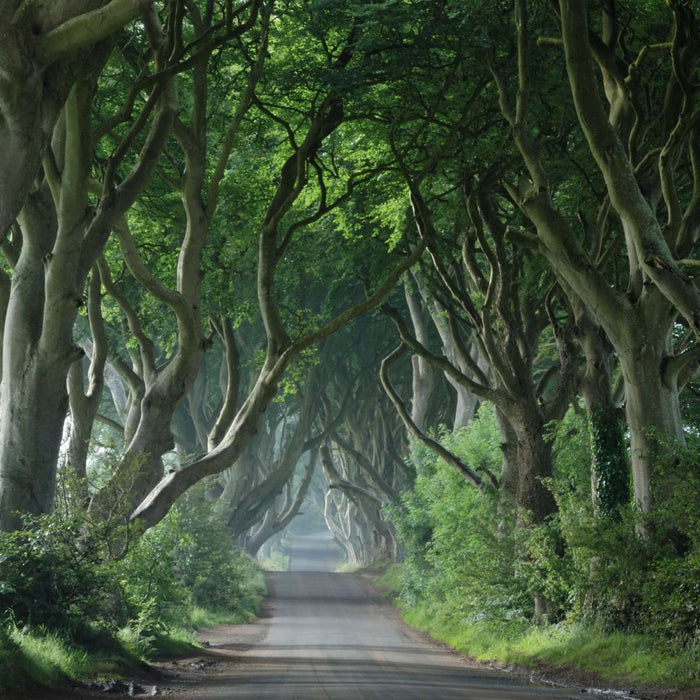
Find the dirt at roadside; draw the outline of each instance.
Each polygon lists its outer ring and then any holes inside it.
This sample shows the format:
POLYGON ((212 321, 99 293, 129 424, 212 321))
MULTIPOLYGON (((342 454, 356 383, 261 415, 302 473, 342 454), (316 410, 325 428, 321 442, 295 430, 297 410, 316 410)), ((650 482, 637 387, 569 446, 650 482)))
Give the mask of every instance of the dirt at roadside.
POLYGON ((268 632, 269 604, 264 600, 259 619, 250 624, 224 625, 200 630, 196 636, 204 646, 191 656, 165 659, 154 662, 153 667, 168 680, 160 690, 161 694, 176 696, 186 692, 189 696, 197 693, 197 684, 216 675, 226 673, 231 666, 245 663, 245 658, 242 653, 253 648, 264 640, 268 632))

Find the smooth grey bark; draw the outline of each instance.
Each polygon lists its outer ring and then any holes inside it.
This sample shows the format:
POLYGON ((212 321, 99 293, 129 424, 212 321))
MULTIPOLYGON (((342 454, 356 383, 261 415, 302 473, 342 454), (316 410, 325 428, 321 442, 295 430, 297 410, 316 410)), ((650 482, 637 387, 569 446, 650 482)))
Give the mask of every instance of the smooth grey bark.
POLYGON ((66 465, 77 481, 76 486, 82 502, 88 505, 87 460, 92 429, 97 415, 104 385, 104 373, 107 357, 107 340, 101 313, 101 288, 99 272, 95 266, 92 272, 88 287, 88 318, 93 339, 86 388, 82 361, 76 361, 71 365, 68 375, 68 391, 71 422, 71 426, 66 453, 66 465))
MULTIPOLYGON (((432 438, 422 431, 418 427, 413 421, 405 404, 392 385, 388 374, 390 366, 405 352, 405 346, 402 344, 381 362, 380 379, 385 392, 394 405, 397 412, 410 434, 425 445, 458 471, 468 483, 478 489, 482 489, 484 482, 481 476, 468 464, 442 445, 439 441, 432 438)), ((422 356, 427 358, 427 353, 422 356)))
MULTIPOLYGON (((380 304, 404 272, 417 262, 424 250, 424 245, 419 245, 389 273, 385 279, 367 299, 345 310, 329 322, 293 344, 276 330, 279 320, 278 312, 271 313, 270 302, 274 297, 271 293, 271 281, 266 278, 273 275, 274 267, 269 259, 261 268, 262 298, 261 309, 264 314, 271 314, 266 328, 269 334, 267 356, 254 385, 219 445, 205 456, 186 466, 181 470, 165 476, 133 513, 132 519, 137 520, 147 527, 152 526, 165 516, 173 502, 190 487, 206 476, 219 473, 236 461, 257 431, 259 417, 269 405, 276 393, 278 384, 290 362, 303 350, 335 332, 351 320, 380 304)), ((268 258, 275 251, 269 250, 272 242, 264 236, 261 240, 262 258, 268 258)))
POLYGON ((219 500, 223 512, 231 512, 247 493, 251 491, 257 483, 269 473, 269 466, 275 463, 275 447, 283 430, 278 429, 278 419, 272 416, 276 413, 271 407, 266 412, 260 423, 259 428, 239 458, 222 475, 225 481, 224 489, 219 500))
MULTIPOLYGON (((306 187, 311 160, 326 138, 334 132, 344 119, 342 97, 334 91, 317 100, 305 130, 292 147, 292 152, 282 166, 276 188, 260 225, 258 243, 257 297, 267 341, 266 356, 255 382, 218 444, 205 456, 164 477, 143 499, 133 512, 131 519, 148 528, 162 519, 176 499, 190 487, 206 476, 219 473, 233 464, 240 456, 257 430, 261 415, 271 402, 284 373, 292 360, 307 348, 327 337, 361 314, 374 308, 383 300, 404 272, 417 262, 424 249, 423 243, 419 245, 389 273, 382 283, 364 300, 343 311, 323 325, 295 341, 291 340, 282 320, 275 287, 275 270, 299 225, 292 224, 286 229, 282 228, 284 218, 306 187)), ((356 47, 357 31, 355 27, 332 67, 334 71, 342 72, 352 58, 356 47)), ((315 221, 346 199, 342 196, 331 204, 322 197, 317 211, 308 220, 315 221)), ((179 125, 177 134, 186 145, 187 136, 179 125)), ((222 174, 228 160, 228 155, 220 161, 222 174)), ((267 53, 263 48, 259 54, 261 62, 267 53)))
POLYGON ((186 412, 191 422, 191 426, 194 431, 194 442, 198 445, 197 453, 205 452, 207 448, 207 436, 211 421, 207 409, 207 403, 210 391, 209 380, 207 373, 207 355, 203 354, 201 360, 201 366, 195 378, 185 396, 184 402, 179 404, 174 416, 185 403, 187 408, 186 412))
MULTIPOLYGON (((664 116, 675 117, 658 156, 658 175, 666 212, 666 220, 663 226, 652 202, 645 196, 635 172, 634 156, 620 137, 620 127, 615 128, 615 114, 606 113, 598 92, 594 56, 588 29, 587 3, 583 0, 560 0, 562 35, 569 84, 582 131, 605 182, 612 206, 621 218, 640 268, 669 302, 684 318, 695 333, 700 335, 700 292, 692 279, 682 272, 674 255, 678 247, 690 249, 700 233, 697 220, 700 205, 697 188, 700 183, 695 182, 695 194, 684 211, 676 182, 679 153, 684 147, 690 147, 695 178, 699 175, 697 158, 700 153, 697 124, 690 126, 698 116, 688 78, 697 65, 697 58, 691 48, 698 36, 688 36, 682 26, 696 21, 690 8, 678 7, 673 9, 672 80, 681 93, 680 109, 666 103, 672 111, 664 116)), ((659 425, 659 429, 667 429, 669 425, 659 425)), ((609 80, 615 74, 606 73, 609 80)))
POLYGON ((495 406, 494 411, 502 440, 500 447, 502 455, 502 464, 501 473, 499 481, 503 492, 512 498, 515 498, 518 486, 518 464, 517 437, 513 428, 509 420, 499 408, 495 406))
POLYGON ((20 219, 23 230, 22 251, 12 277, 12 292, 8 306, 3 347, 3 379, 0 385, 0 405, 2 412, 0 419, 0 529, 6 531, 17 529, 21 524, 21 514, 36 515, 51 512, 54 498, 56 462, 67 405, 65 381, 69 366, 79 355, 70 353, 70 341, 61 358, 51 346, 41 342, 44 305, 44 258, 50 253, 58 226, 48 192, 45 188, 31 196, 25 204, 20 219))
MULTIPOLYGON (((175 289, 169 288, 153 275, 141 259, 125 217, 114 224, 122 255, 134 278, 157 300, 167 305, 176 318, 178 343, 176 353, 165 366, 156 368, 152 341, 144 336, 139 320, 127 310, 125 302, 120 304, 128 317, 131 329, 137 331, 140 346, 143 392, 137 424, 113 478, 119 481, 127 471, 138 470, 139 474, 128 496, 133 510, 163 477, 162 456, 174 447, 171 425, 174 413, 197 379, 206 345, 200 309, 201 256, 216 207, 219 182, 224 173, 223 166, 217 167, 214 176, 209 180, 207 170, 207 149, 208 65, 214 48, 213 45, 194 60, 192 94, 191 123, 188 127, 179 119, 175 121, 175 133, 184 156, 185 172, 180 188, 186 224, 177 264, 175 289), (209 201, 205 205, 204 192, 209 192, 209 201)), ((262 26, 262 37, 255 64, 231 121, 226 141, 220 152, 219 165, 227 163, 240 122, 251 104, 250 95, 259 77, 266 51, 268 18, 265 14, 262 26)), ((190 17, 200 38, 211 29, 193 5, 190 17)), ((252 3, 250 19, 235 30, 240 35, 252 27, 257 17, 257 3, 252 3)), ((104 500, 110 499, 108 487, 103 496, 97 494, 90 506, 94 513, 104 510, 104 500)), ((203 428, 200 443, 206 446, 206 436, 203 428)), ((103 279, 107 281, 109 274, 103 265, 103 279)), ((110 285, 113 296, 119 292, 110 285)))
MULTIPOLYGON (((398 495, 399 491, 394 484, 395 478, 388 482, 380 467, 375 467, 374 461, 382 460, 384 456, 376 450, 372 451, 374 456, 373 459, 368 458, 365 454, 340 436, 336 430, 331 433, 331 439, 343 453, 354 460, 363 475, 372 487, 372 489, 384 499, 391 500, 395 499, 398 495)), ((375 443, 376 437, 372 436, 374 438, 371 442, 375 443)), ((370 435, 372 435, 371 429, 369 429, 370 435)))
POLYGON ((245 542, 246 551, 254 557, 262 546, 270 539, 289 525, 299 512, 308 492, 317 465, 318 451, 314 450, 310 455, 301 481, 296 491, 292 493, 291 482, 288 482, 288 487, 285 491, 285 497, 279 509, 270 508, 265 515, 263 522, 260 526, 245 542))
MULTIPOLYGON (((434 385, 433 370, 429 363, 419 356, 415 355, 411 358, 412 373, 411 419, 421 431, 425 429, 430 400, 434 385)), ((409 277, 404 280, 404 287, 405 297, 415 336, 419 342, 428 347, 428 329, 424 311, 419 297, 413 289, 409 277)))
POLYGON ((676 357, 671 344, 676 315, 672 306, 656 288, 644 286, 638 299, 633 301, 611 289, 598 273, 588 265, 582 268, 577 260, 562 248, 562 241, 571 236, 561 218, 541 196, 522 203, 522 207, 535 224, 545 246, 545 254, 566 281, 595 314, 617 353, 625 381, 625 407, 632 446, 631 460, 635 497, 640 508, 646 513, 652 508, 651 487, 653 464, 648 452, 650 428, 682 443, 684 438, 677 387, 677 375, 686 362, 695 361, 691 352, 676 357))
POLYGON ((651 512, 653 508, 652 478, 659 445, 658 438, 669 438, 685 441, 679 403, 677 366, 668 361, 671 351, 671 340, 672 328, 664 321, 666 335, 662 334, 663 328, 650 334, 645 339, 639 338, 627 352, 618 352, 625 385, 625 413, 630 434, 631 464, 635 500, 643 512, 651 512))
POLYGON ((87 148, 85 137, 92 80, 73 86, 66 107, 65 133, 58 156, 64 160, 60 195, 48 175, 40 189, 27 200, 17 223, 22 235, 21 249, 12 280, 3 340, 3 375, 0 387, 0 406, 4 407, 0 420, 0 529, 15 529, 20 523, 18 513, 39 514, 52 511, 58 450, 67 407, 66 375, 71 364, 83 355, 72 341, 73 324, 80 304, 84 277, 78 265, 84 232, 84 214, 87 203, 87 148))
POLYGON ((308 439, 320 403, 319 398, 322 389, 319 385, 318 373, 314 367, 310 372, 303 391, 303 398, 300 404, 297 422, 291 437, 278 456, 278 461, 271 473, 256 486, 245 494, 241 500, 231 505, 232 509, 228 518, 228 525, 235 537, 241 535, 261 518, 293 477, 299 459, 312 445, 308 439))
POLYGON ((86 278, 108 237, 113 221, 129 208, 149 178, 165 140, 174 108, 173 93, 165 89, 159 92, 151 126, 136 163, 119 185, 102 192, 95 209, 88 209, 88 180, 91 149, 89 110, 97 74, 107 56, 103 50, 100 60, 91 65, 91 75, 73 85, 65 105, 63 118, 57 123, 55 138, 44 161, 44 182, 41 189, 27 201, 18 219, 22 244, 12 281, 3 341, 3 377, 0 389, 0 407, 6 407, 0 416, 0 528, 13 529, 19 525, 18 511, 33 514, 46 513, 52 510, 59 442, 67 407, 66 377, 71 364, 82 356, 82 352, 73 342, 73 327, 86 278))
MULTIPOLYGON (((324 344, 319 365, 311 368, 300 392, 301 401, 295 414, 290 417, 285 416, 279 436, 273 434, 261 443, 261 447, 266 447, 269 455, 261 461, 261 468, 255 486, 237 490, 239 497, 235 500, 227 500, 224 508, 229 512, 228 523, 235 536, 241 535, 262 518, 266 521, 267 538, 271 536, 287 525, 297 512, 310 485, 313 474, 313 465, 309 464, 296 500, 292 499, 291 486, 299 462, 305 453, 311 452, 310 460, 315 464, 318 446, 342 419, 348 404, 349 395, 340 403, 336 415, 326 414, 327 425, 315 435, 311 436, 311 429, 321 407, 326 405, 323 396, 329 381, 328 364, 327 360, 329 345, 324 344), (267 516, 276 509, 280 511, 273 519, 267 516), (280 504, 281 494, 285 494, 285 500, 280 504)), ((265 541, 261 535, 255 537, 258 545, 265 541)), ((227 487, 232 486, 230 478, 227 487)))
MULTIPOLYGON (((104 366, 104 385, 108 390, 112 406, 116 415, 116 425, 112 426, 123 436, 124 426, 128 413, 128 394, 125 381, 122 378, 114 363, 107 359, 104 366)), ((90 337, 86 337, 79 340, 78 344, 82 349, 86 356, 91 358, 93 354, 93 343, 90 337)), ((107 422, 108 416, 100 416, 107 422)), ((99 279, 99 267, 96 272, 99 279)))
POLYGON ((341 491, 346 499, 355 506, 359 540, 362 547, 362 564, 368 564, 376 561, 389 559, 394 560, 398 551, 398 546, 392 524, 384 519, 381 513, 381 508, 387 498, 377 495, 358 478, 361 474, 353 474, 347 460, 343 458, 343 453, 339 455, 342 472, 336 467, 333 455, 327 443, 321 449, 321 462, 328 484, 328 489, 341 491))
MULTIPOLYGON (((419 285, 421 296, 428 307, 431 319, 441 339, 443 355, 464 374, 475 378, 481 374, 488 377, 489 371, 488 362, 481 351, 478 343, 471 342, 466 345, 457 341, 455 324, 450 322, 449 316, 429 294, 423 285, 419 285), (469 354, 469 362, 462 356, 465 352, 469 354), (476 374, 470 369, 475 366, 479 370, 476 374)), ((454 390, 457 398, 452 426, 453 431, 463 427, 473 418, 480 402, 480 397, 453 377, 448 373, 444 373, 445 378, 454 390)))
POLYGON ((240 353, 231 321, 226 317, 225 319, 213 319, 211 323, 223 347, 223 359, 221 365, 222 383, 224 387, 222 392, 223 402, 217 418, 208 436, 208 448, 213 449, 220 441, 233 420, 238 406, 241 377, 241 364, 240 353))
POLYGON ((106 39, 148 8, 151 0, 76 0, 72 2, 39 3, 33 2, 7 2, 0 6, 0 129, 0 142, 4 145, 0 152, 0 238, 4 237, 21 210, 33 181, 38 174, 43 156, 52 134, 55 123, 74 82, 92 72, 95 59, 89 48, 106 39))
MULTIPOLYGON (((414 214, 420 235, 426 242, 443 294, 455 307, 446 309, 449 318, 456 319, 458 312, 467 318, 482 355, 489 363, 490 373, 484 373, 466 349, 460 348, 458 356, 468 369, 465 373, 448 358, 433 353, 413 337, 399 314, 391 309, 386 310, 398 329, 402 342, 466 388, 494 405, 509 425, 514 442, 514 451, 517 479, 506 473, 510 484, 516 484, 515 499, 517 504, 530 512, 534 522, 541 522, 556 510, 556 502, 542 479, 551 476, 552 463, 551 448, 544 440, 543 427, 548 421, 564 416, 577 380, 577 359, 571 339, 571 328, 557 324, 548 304, 542 298, 540 308, 519 296, 519 268, 509 255, 505 224, 498 217, 487 183, 465 183, 466 207, 470 228, 462 243, 461 265, 443 256, 436 243, 437 238, 430 212, 417 185, 409 183, 414 214), (547 319, 545 311, 554 328, 559 360, 556 387, 544 401, 543 392, 547 387, 534 379, 533 366, 540 333, 547 319), (480 264, 477 258, 477 249, 487 262, 480 264)), ((401 408, 402 403, 388 381, 387 364, 396 358, 388 357, 382 367, 382 381, 409 431, 455 466, 475 486, 480 489, 484 479, 472 468, 435 441, 416 430, 401 408)), ((459 333, 452 333, 453 341, 460 346, 459 333)))
POLYGON ((6 273, 4 269, 0 268, 0 376, 1 378, 2 358, 2 351, 4 332, 5 323, 11 290, 11 281, 10 276, 6 273))
POLYGON ((343 498, 341 494, 328 489, 325 494, 324 507, 324 519, 329 530, 344 550, 346 562, 352 566, 363 563, 361 545, 354 524, 353 513, 354 505, 343 498))

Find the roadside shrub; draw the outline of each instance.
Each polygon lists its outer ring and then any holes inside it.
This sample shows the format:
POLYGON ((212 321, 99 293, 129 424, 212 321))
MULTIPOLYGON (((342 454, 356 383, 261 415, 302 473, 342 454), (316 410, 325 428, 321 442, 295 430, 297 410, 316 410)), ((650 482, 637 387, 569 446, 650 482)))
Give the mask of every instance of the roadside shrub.
POLYGON ((0 533, 0 609, 5 610, 18 624, 62 630, 72 636, 80 635, 89 626, 110 624, 109 618, 115 607, 113 598, 120 595, 114 584, 110 565, 100 559, 101 533, 96 530, 86 534, 83 521, 77 518, 64 519, 59 516, 43 516, 36 518, 25 517, 22 529, 7 533, 0 533))
MULTIPOLYGON (((456 619, 487 621, 492 624, 529 616, 532 612, 532 597, 528 579, 520 554, 526 546, 516 527, 517 515, 512 504, 495 492, 479 493, 452 468, 422 446, 414 446, 411 457, 416 470, 415 483, 389 511, 406 556, 405 568, 406 574, 402 592, 403 603, 411 606, 425 599, 439 606, 442 614, 456 619)), ((440 439, 474 468, 485 468, 498 475, 501 465, 500 436, 492 410, 482 405, 477 417, 466 427, 453 434, 445 433, 440 439)))
POLYGON ((147 653, 158 639, 190 626, 193 607, 213 609, 242 619, 254 615, 264 588, 263 576, 254 562, 237 547, 205 498, 203 485, 180 501, 158 525, 135 539, 123 525, 90 523, 83 515, 71 515, 64 511, 37 518, 26 517, 22 530, 0 534, 0 609, 9 620, 20 629, 56 631, 75 642, 103 648, 113 645, 119 629, 126 630, 119 636, 140 653, 147 653), (108 558, 110 552, 121 551, 131 537, 127 554, 118 560, 108 558))
POLYGON ((645 626, 657 633, 691 643, 700 638, 700 440, 691 439, 687 448, 682 448, 657 437, 658 451, 653 487, 657 497, 656 507, 647 527, 655 549, 644 584, 641 617, 645 626))
POLYGON ((121 622, 128 625, 136 637, 147 641, 166 634, 168 630, 186 626, 190 597, 190 593, 176 576, 176 566, 179 550, 187 538, 179 523, 179 515, 177 511, 170 514, 155 527, 146 532, 130 548, 125 558, 115 564, 115 572, 118 576, 126 607, 126 618, 121 622))
POLYGON ((184 495, 177 505, 175 511, 183 537, 177 552, 175 567, 180 584, 191 593, 193 603, 197 606, 213 610, 233 613, 244 617, 254 615, 258 608, 259 601, 265 589, 264 581, 259 567, 232 539, 225 524, 211 502, 206 499, 207 483, 202 483, 184 495))
MULTIPOLYGON (((406 556, 401 593, 403 605, 443 616, 446 620, 493 625, 533 619, 533 594, 545 598, 549 623, 565 618, 607 630, 651 634, 691 645, 700 633, 700 453, 695 443, 685 448, 657 439, 654 460, 655 509, 650 517, 643 517, 630 502, 608 510, 594 509, 591 500, 591 435, 585 414, 570 411, 563 420, 549 427, 555 461, 554 475, 546 483, 557 499, 558 513, 543 524, 528 527, 525 513, 518 513, 502 493, 480 494, 424 446, 413 446, 412 458, 416 471, 415 484, 388 511, 406 556)), ((441 440, 473 467, 485 466, 497 475, 500 470, 499 434, 491 410, 485 405, 471 424, 458 432, 442 434, 441 440)))

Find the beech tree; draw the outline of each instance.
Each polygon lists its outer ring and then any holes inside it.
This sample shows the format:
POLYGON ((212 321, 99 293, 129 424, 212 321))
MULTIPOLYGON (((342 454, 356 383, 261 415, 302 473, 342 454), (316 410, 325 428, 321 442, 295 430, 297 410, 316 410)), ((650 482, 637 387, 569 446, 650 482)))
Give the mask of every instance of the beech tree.
MULTIPOLYGON (((504 445, 512 449, 512 459, 506 459, 498 484, 513 495, 517 504, 530 512, 535 522, 541 522, 556 509, 553 498, 541 479, 551 476, 552 462, 551 451, 544 439, 544 424, 563 416, 576 388, 578 363, 569 322, 560 323, 552 307, 552 299, 532 293, 537 288, 527 278, 526 266, 505 242, 505 227, 483 191, 469 192, 467 198, 471 226, 461 242, 461 267, 450 251, 440 251, 430 211, 417 190, 414 197, 418 225, 423 235, 430 239, 428 246, 437 274, 440 298, 449 300, 446 311, 454 324, 467 321, 490 370, 488 375, 480 369, 460 340, 461 332, 455 328, 456 347, 452 350, 468 368, 466 374, 444 357, 433 353, 416 339, 396 311, 387 310, 397 326, 402 341, 421 357, 448 372, 453 379, 484 400, 492 403, 507 426, 504 445), (541 333, 551 323, 558 351, 559 365, 536 376, 535 366, 541 333), (553 373, 557 379, 553 388, 549 386, 553 373)), ((389 381, 388 368, 399 352, 385 359, 382 375, 384 385, 412 435, 441 452, 476 488, 483 488, 493 476, 485 479, 474 468, 451 455, 415 425, 389 381)))
POLYGON ((319 152, 344 121, 344 92, 333 83, 344 83, 340 77, 352 61, 367 18, 354 16, 351 11, 342 30, 347 39, 324 56, 330 67, 327 81, 311 94, 302 97, 312 103, 304 105, 305 119, 295 127, 283 115, 275 114, 260 99, 255 104, 263 114, 281 124, 289 146, 261 222, 257 222, 258 236, 257 302, 266 337, 265 358, 254 385, 222 435, 220 442, 204 456, 165 476, 134 510, 133 518, 148 527, 162 518, 177 497, 203 477, 220 472, 234 463, 257 430, 258 420, 276 393, 278 385, 291 361, 307 348, 327 337, 357 316, 377 306, 388 293, 404 271, 417 261, 424 247, 419 243, 378 282, 372 280, 373 287, 363 299, 339 312, 335 309, 331 316, 292 339, 283 319, 275 283, 276 271, 300 228, 314 222, 344 203, 358 182, 375 172, 375 168, 361 169, 346 179, 346 187, 331 200, 332 193, 326 185, 319 152), (308 214, 293 208, 307 192, 311 172, 318 178, 317 202, 308 214))
MULTIPOLYGON (((609 514, 627 500, 627 454, 620 404, 629 430, 635 499, 643 511, 653 510, 654 433, 684 441, 680 392, 698 371, 696 255, 700 201, 697 98, 698 18, 690 4, 678 2, 636 13, 630 3, 514 3, 514 14, 482 3, 272 3, 78 1, 71 3, 1 3, 0 108, 1 247, 7 261, 0 275, 0 317, 4 323, 0 403, 0 528, 14 529, 20 513, 51 512, 62 425, 70 407, 67 465, 84 481, 92 425, 109 421, 124 441, 114 484, 132 470, 140 472, 129 496, 132 518, 146 528, 160 521, 178 496, 207 475, 222 474, 233 532, 258 544, 291 518, 313 477, 304 453, 319 448, 317 463, 331 487, 327 512, 350 548, 372 550, 369 540, 384 527, 380 508, 411 481, 402 464, 407 439, 384 399, 366 403, 349 378, 358 367, 331 372, 321 349, 319 375, 306 374, 310 349, 385 301, 403 275, 404 286, 388 310, 412 356, 410 373, 394 353, 384 365, 383 380, 408 431, 439 451, 441 444, 427 433, 444 421, 461 428, 482 401, 493 403, 504 440, 501 479, 441 452, 477 488, 499 487, 542 522, 556 507, 542 480, 551 474, 551 450, 543 434, 580 390, 595 444, 592 474, 594 501, 609 514), (299 430, 284 448, 262 444, 263 425, 275 434, 273 401, 291 370, 304 410, 284 405, 299 430), (341 410, 342 384, 352 398, 353 411, 341 410), (99 406, 107 387, 113 400, 107 417, 99 406), (422 259, 425 267, 405 276, 422 259)), ((94 515, 109 511, 110 489, 81 493, 94 515)), ((392 533, 382 532, 377 550, 392 549, 392 533)))
POLYGON ((540 36, 542 44, 563 47, 567 70, 567 87, 576 110, 581 131, 605 188, 594 236, 597 241, 593 257, 582 245, 576 224, 557 206, 556 191, 548 177, 546 156, 533 136, 532 111, 527 107, 534 102, 531 55, 533 31, 528 20, 529 2, 516 2, 517 96, 515 100, 499 60, 489 59, 502 110, 528 176, 507 185, 515 201, 534 226, 537 244, 555 269, 594 315, 617 352, 624 379, 626 417, 631 439, 631 460, 635 498, 643 512, 652 510, 653 444, 650 437, 653 430, 682 442, 684 437, 678 400, 679 383, 689 367, 697 367, 699 349, 696 342, 674 349, 673 336, 679 314, 690 333, 697 333, 698 294, 692 279, 678 267, 696 244, 698 233, 697 133, 693 95, 689 93, 687 75, 697 61, 696 19, 689 5, 673 3, 667 12, 668 43, 642 45, 635 56, 621 50, 625 40, 619 5, 601 3, 600 30, 589 28, 587 2, 560 2, 554 38, 540 36), (616 286, 600 268, 616 234, 624 238, 629 272, 625 286, 616 286), (664 80, 644 67, 650 52, 664 61, 664 80), (651 102, 641 96, 646 89, 658 98, 651 102), (599 96, 601 88, 607 99, 607 111, 599 96))
MULTIPOLYGON (((174 7, 163 33, 156 12, 144 15, 144 25, 158 53, 153 70, 140 75, 121 108, 105 127, 105 135, 129 117, 135 101, 144 88, 153 87, 143 109, 100 175, 102 191, 91 223, 61 221, 64 211, 75 218, 80 215, 80 202, 89 203, 89 129, 84 129, 90 104, 89 80, 74 87, 75 105, 69 104, 42 172, 44 203, 52 191, 59 216, 56 226, 72 235, 65 244, 56 245, 51 258, 65 289, 56 289, 56 303, 74 311, 58 314, 47 296, 45 344, 53 350, 60 334, 66 353, 59 364, 48 350, 38 372, 19 371, 8 343, 4 346, 4 363, 8 368, 3 386, 5 400, 16 393, 32 406, 34 420, 17 420, 17 413, 4 424, 9 431, 30 425, 42 430, 42 440, 33 440, 33 433, 17 448, 15 438, 2 441, 26 465, 20 469, 3 459, 3 527, 16 525, 12 511, 48 512, 51 508, 60 427, 66 406, 65 378, 72 363, 80 356, 72 342, 72 324, 88 271, 98 257, 110 231, 114 231, 131 274, 156 298, 174 311, 178 328, 177 350, 164 367, 156 367, 154 349, 129 301, 119 290, 104 259, 98 265, 102 285, 117 299, 139 347, 133 367, 116 362, 131 391, 125 432, 130 446, 116 475, 138 462, 143 473, 130 495, 135 506, 162 475, 161 456, 173 446, 169 423, 198 373, 205 342, 200 312, 199 275, 202 250, 237 131, 251 103, 267 52, 267 27, 271 6, 259 15, 259 2, 248 2, 233 9, 228 3, 215 19, 213 4, 200 13, 198 6, 174 7), (155 169, 171 123, 184 153, 181 187, 187 222, 175 287, 165 284, 143 263, 130 227, 128 209, 155 169), (220 45, 252 28, 259 19, 261 28, 238 104, 232 111, 223 145, 210 171, 207 165, 207 66, 220 45), (37 413, 36 392, 27 387, 10 387, 11 382, 33 377, 36 391, 50 364, 55 388, 50 419, 37 413), (192 74, 191 122, 174 119, 176 75, 192 74), (134 161, 132 174, 120 167, 152 113, 151 135, 143 141, 141 157, 134 161), (41 452, 41 474, 35 473, 37 460, 27 457, 32 450, 41 452), (82 261, 75 280, 70 266, 58 263, 82 261), (79 205, 68 210, 69 195, 79 205), (32 489, 42 491, 38 500, 32 489)), ((303 97, 311 102, 307 119, 294 126, 258 100, 257 107, 266 117, 281 124, 290 144, 260 226, 257 296, 268 341, 267 360, 255 386, 236 415, 235 399, 224 402, 208 456, 163 482, 137 513, 151 525, 163 516, 177 495, 204 476, 228 468, 254 431, 259 414, 270 401, 287 366, 301 351, 381 301, 400 274, 422 254, 420 244, 367 298, 292 342, 284 325, 274 290, 274 272, 298 229, 316 220, 346 200, 362 174, 350 176, 347 190, 330 199, 317 155, 322 143, 343 122, 343 95, 332 79, 303 97), (289 222, 283 221, 305 189, 313 169, 319 178, 317 206, 289 222)), ((50 206, 39 209, 35 200, 24 211, 4 248, 18 259, 10 287, 6 333, 19 340, 17 323, 31 321, 29 311, 21 308, 13 289, 29 289, 22 283, 24 261, 30 259, 33 271, 41 266, 41 257, 51 250, 51 241, 31 246, 27 232, 42 213, 50 225, 50 206)), ((330 77, 343 71, 353 57, 365 16, 351 11, 342 17, 339 30, 347 39, 334 49, 319 43, 323 61, 330 61, 330 77)), ((73 381, 75 425, 90 423, 93 407, 87 397, 99 391, 100 339, 93 341, 95 386, 80 398, 79 377, 73 381)), ((42 275, 34 275, 38 285, 25 299, 25 305, 43 305, 42 275)), ((106 493, 93 499, 92 511, 98 513, 106 493)), ((88 430, 84 425, 75 440, 84 440, 88 430)), ((99 74, 99 65, 93 65, 92 85, 99 74)), ((111 12, 128 3, 114 3, 107 6, 111 12)), ((23 349, 17 356, 34 357, 23 349)))
MULTIPOLYGON (((107 179, 94 208, 90 209, 88 193, 92 149, 89 115, 96 82, 107 54, 103 49, 100 58, 92 57, 91 70, 74 82, 53 133, 52 144, 46 144, 42 170, 32 172, 39 181, 24 203, 12 228, 12 236, 4 241, 4 253, 13 268, 3 334, 3 367, 0 402, 7 406, 0 423, 0 527, 11 530, 18 522, 15 511, 37 514, 51 511, 60 438, 67 405, 66 379, 70 366, 83 355, 73 342, 73 327, 82 299, 84 284, 110 233, 112 226, 140 194, 155 166, 173 118, 176 102, 172 84, 167 81, 154 88, 140 115, 107 164, 107 179), (148 131, 136 160, 117 184, 114 178, 135 137, 147 127, 148 131)), ((173 54, 167 38, 161 33, 159 18, 153 13, 144 18, 152 44, 155 71, 165 66, 166 56, 173 54)))
MULTIPOLYGON (((124 307, 132 332, 140 344, 139 372, 143 387, 139 420, 114 478, 118 480, 123 472, 138 466, 140 476, 130 496, 134 508, 163 475, 162 456, 173 447, 171 424, 176 408, 188 392, 200 370, 202 354, 206 345, 200 306, 201 264, 209 223, 215 215, 219 187, 241 122, 251 103, 256 82, 259 78, 267 48, 269 13, 263 12, 256 57, 250 67, 237 104, 233 105, 224 145, 213 157, 215 162, 213 175, 208 178, 207 110, 209 106, 208 71, 216 45, 210 42, 199 50, 193 61, 189 120, 182 114, 174 123, 174 133, 182 152, 182 169, 179 175, 178 187, 184 211, 185 225, 178 257, 175 288, 168 287, 143 263, 126 217, 115 223, 114 230, 124 260, 134 278, 156 299, 167 306, 175 317, 177 325, 177 350, 165 365, 157 368, 153 344, 145 335, 137 317, 124 307)), ((211 13, 201 14, 197 6, 192 6, 188 15, 194 35, 193 42, 202 44, 217 24, 211 13)), ((256 24, 259 4, 251 2, 249 14, 238 26, 235 35, 240 38, 256 24)), ((101 271, 104 285, 114 292, 109 272, 104 265, 101 271)), ((102 499, 98 493, 91 504, 91 509, 99 513, 102 499)))

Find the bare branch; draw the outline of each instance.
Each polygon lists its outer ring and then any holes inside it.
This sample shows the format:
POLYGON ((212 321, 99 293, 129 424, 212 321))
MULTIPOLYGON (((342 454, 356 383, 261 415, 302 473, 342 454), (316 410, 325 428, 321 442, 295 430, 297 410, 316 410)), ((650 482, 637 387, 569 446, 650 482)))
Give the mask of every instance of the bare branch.
POLYGON ((389 367, 405 352, 405 345, 402 344, 382 361, 380 371, 381 384, 385 392, 394 405, 407 430, 417 439, 437 454, 449 464, 457 469, 467 482, 479 490, 483 489, 484 483, 479 474, 438 442, 429 437, 418 428, 411 418, 406 406, 392 385, 388 375, 389 367))

